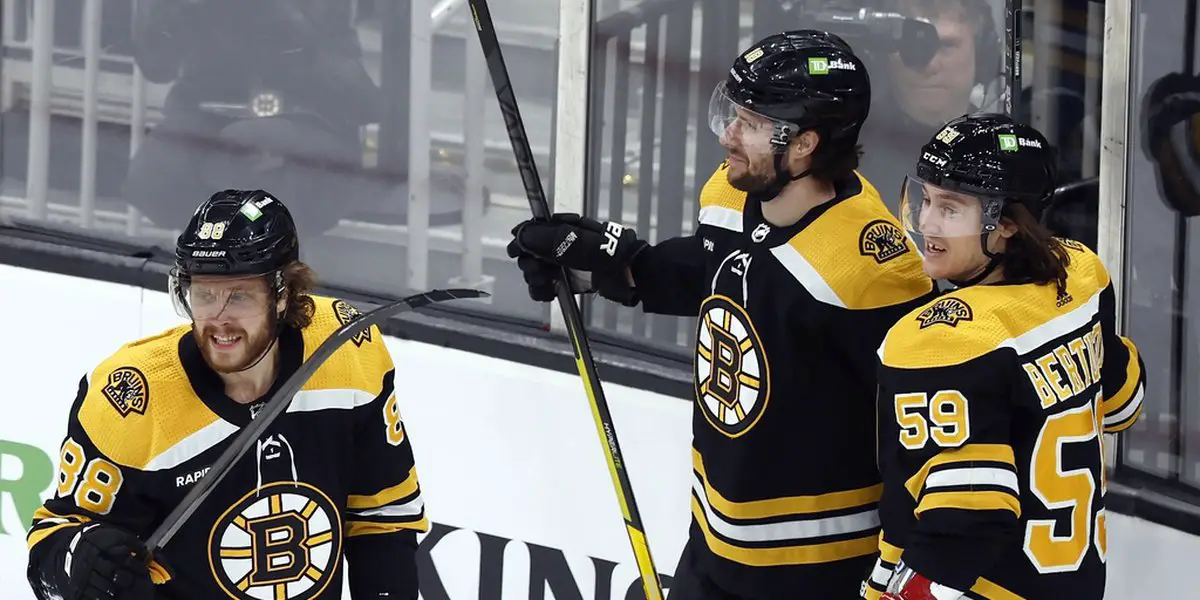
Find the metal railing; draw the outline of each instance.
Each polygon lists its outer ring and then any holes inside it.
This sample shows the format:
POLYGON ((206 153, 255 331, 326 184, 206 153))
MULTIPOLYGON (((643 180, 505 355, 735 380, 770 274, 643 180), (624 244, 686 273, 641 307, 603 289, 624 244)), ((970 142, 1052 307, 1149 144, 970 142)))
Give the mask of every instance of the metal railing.
MULTIPOLYGON (((23 100, 30 108, 24 193, 0 195, 0 210, 12 216, 82 228, 99 235, 115 235, 170 243, 178 232, 153 225, 131 205, 124 212, 102 207, 97 201, 98 143, 100 124, 128 126, 129 156, 136 154, 148 129, 161 120, 163 103, 171 84, 148 84, 132 56, 111 52, 101 45, 103 0, 82 0, 79 40, 55 40, 56 20, 63 21, 62 6, 55 0, 4 0, 1 9, 4 62, 0 74, 4 110, 23 100), (50 134, 54 118, 79 119, 81 128, 78 197, 52 187, 52 163, 50 134)), ((431 49, 435 33, 448 25, 467 3, 461 0, 414 0, 409 3, 384 3, 380 77, 381 87, 395 99, 402 92, 408 100, 391 103, 382 123, 365 126, 360 133, 364 149, 363 172, 402 172, 408 183, 406 223, 388 224, 343 218, 336 232, 408 247, 405 286, 419 290, 429 286, 429 256, 431 249, 461 253, 459 274, 451 279, 452 284, 491 289, 495 277, 484 273, 485 237, 480 228, 485 208, 485 149, 499 145, 484 137, 483 115, 493 101, 482 54, 474 38, 465 38, 462 120, 461 167, 466 182, 460 228, 430 228, 431 158, 446 153, 444 141, 454 135, 431 130, 427 109, 432 103, 431 49), (403 4, 405 15, 394 9, 403 4)), ((487 253, 503 253, 494 239, 487 253)), ((508 155, 507 144, 498 149, 508 155)))
MULTIPOLYGON (((698 192, 723 156, 715 135, 710 133, 705 119, 708 96, 738 51, 743 9, 740 3, 726 0, 649 0, 599 19, 594 26, 589 110, 588 215, 615 220, 634 226, 642 237, 654 243, 693 231, 698 192), (692 52, 697 40, 702 40, 698 52, 692 52), (613 158, 606 166, 600 158, 607 156, 613 158)), ((587 317, 593 326, 658 346, 660 350, 678 354, 691 341, 693 318, 645 315, 640 308, 629 309, 587 299, 587 317)))

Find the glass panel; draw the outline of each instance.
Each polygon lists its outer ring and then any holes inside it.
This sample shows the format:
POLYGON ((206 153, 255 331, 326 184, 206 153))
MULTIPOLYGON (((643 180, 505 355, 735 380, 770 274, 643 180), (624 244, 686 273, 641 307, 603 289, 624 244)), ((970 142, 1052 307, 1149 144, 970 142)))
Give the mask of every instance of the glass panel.
MULTIPOLYGON (((693 231, 699 190, 725 155, 705 118, 712 87, 724 79, 732 61, 756 40, 785 29, 823 28, 840 34, 868 64, 873 90, 872 112, 859 137, 865 152, 859 167, 894 212, 899 202, 899 188, 920 147, 948 119, 976 110, 1005 111, 1009 81, 1004 48, 1005 0, 844 0, 839 2, 763 0, 600 0, 597 5, 593 52, 588 209, 592 215, 635 226, 641 236, 656 242, 693 231)), ((639 308, 629 309, 599 300, 588 305, 591 326, 677 353, 692 342, 692 319, 644 315, 639 308)))
POLYGON ((1099 128, 1104 2, 1084 0, 1022 0, 1022 90, 1018 100, 1016 114, 1018 118, 1038 128, 1058 149, 1060 191, 1056 196, 1054 208, 1047 218, 1047 224, 1057 233, 1096 248, 1098 221, 1099 128))
MULTIPOLYGON (((3 210, 11 216, 82 233, 168 247, 197 204, 217 190, 234 187, 267 189, 292 208, 303 234, 302 255, 330 283, 390 293, 451 285, 494 287, 492 303, 478 308, 546 322, 547 306, 529 300, 518 270, 503 251, 513 224, 528 215, 528 205, 465 1, 310 0, 86 2, 82 0, 11 0, 4 3, 3 171, 3 210), (450 16, 430 35, 434 5, 451 7, 450 16), (52 27, 37 27, 43 21, 43 10, 54 10, 52 27), (95 87, 89 86, 89 64, 95 64, 95 87), (101 14, 89 15, 86 7, 103 5, 101 14)), ((549 178, 551 125, 555 94, 558 3, 553 0, 493 0, 490 4, 543 179, 549 178)))
POLYGON ((1194 318, 1200 311, 1200 222, 1195 217, 1200 211, 1195 194, 1200 168, 1197 138, 1200 106, 1178 101, 1200 90, 1200 83, 1194 75, 1196 63, 1196 1, 1176 4, 1135 2, 1132 70, 1126 235, 1126 331, 1139 346, 1148 374, 1144 417, 1124 436, 1123 464, 1200 488, 1200 438, 1196 425, 1200 407, 1200 386, 1195 375, 1200 371, 1200 333, 1194 318))

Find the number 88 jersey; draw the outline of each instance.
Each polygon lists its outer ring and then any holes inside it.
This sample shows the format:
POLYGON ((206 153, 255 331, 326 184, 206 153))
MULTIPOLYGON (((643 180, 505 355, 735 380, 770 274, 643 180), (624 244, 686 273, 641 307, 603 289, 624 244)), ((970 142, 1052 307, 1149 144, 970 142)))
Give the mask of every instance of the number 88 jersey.
POLYGON ((965 598, 1045 598, 1102 599, 1105 579, 1105 476, 1103 435, 1129 428, 1140 414, 1144 383, 1143 366, 1133 342, 1114 333, 1114 290, 1099 257, 1078 243, 1064 241, 1071 256, 1065 293, 1060 294, 1054 284, 976 285, 951 292, 910 313, 894 325, 879 348, 878 457, 885 487, 879 508, 882 528, 879 560, 862 588, 865 599, 879 599, 899 561, 936 583, 964 592, 965 598))

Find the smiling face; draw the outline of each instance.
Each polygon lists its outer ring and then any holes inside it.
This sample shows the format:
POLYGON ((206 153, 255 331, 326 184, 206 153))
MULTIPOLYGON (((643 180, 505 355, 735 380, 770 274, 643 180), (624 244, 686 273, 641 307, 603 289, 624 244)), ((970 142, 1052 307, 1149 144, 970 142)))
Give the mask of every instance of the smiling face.
POLYGON ((285 300, 276 300, 264 277, 230 277, 198 276, 193 278, 188 288, 188 300, 194 321, 193 334, 204 358, 211 368, 219 373, 239 372, 252 364, 267 350, 275 334, 277 316, 285 307, 285 300))
POLYGON ((721 145, 726 149, 728 162, 727 178, 731 186, 742 191, 752 192, 764 189, 769 186, 775 177, 773 157, 770 140, 773 130, 773 122, 766 118, 751 111, 741 108, 735 108, 737 116, 725 129, 719 139, 721 145))
MULTIPOLYGON (((924 270, 932 279, 964 281, 982 272, 991 259, 984 253, 981 238, 984 232, 983 205, 979 197, 947 190, 928 183, 910 181, 905 195, 907 226, 921 237, 924 270)), ((1014 226, 1006 219, 1000 219, 986 238, 989 252, 997 254, 1003 251, 1005 240, 1015 232, 1014 226)))

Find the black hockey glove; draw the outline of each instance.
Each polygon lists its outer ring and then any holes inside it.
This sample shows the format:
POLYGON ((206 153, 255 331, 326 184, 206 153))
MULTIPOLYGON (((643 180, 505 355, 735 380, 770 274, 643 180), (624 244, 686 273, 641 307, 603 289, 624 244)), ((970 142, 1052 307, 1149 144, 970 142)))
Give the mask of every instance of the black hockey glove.
POLYGON ((147 550, 141 540, 121 529, 97 523, 90 523, 81 527, 69 544, 64 563, 66 580, 64 600, 154 600, 155 592, 148 565, 147 550))
POLYGON ((554 298, 554 284, 561 276, 561 268, 566 267, 579 275, 573 290, 581 293, 596 292, 608 299, 629 306, 637 305, 637 295, 627 278, 628 269, 637 254, 650 244, 638 238, 633 229, 614 222, 602 222, 572 213, 558 213, 547 220, 531 219, 519 224, 511 230, 514 238, 507 248, 508 255, 516 259, 528 285, 531 298, 538 301, 548 301, 554 298))

